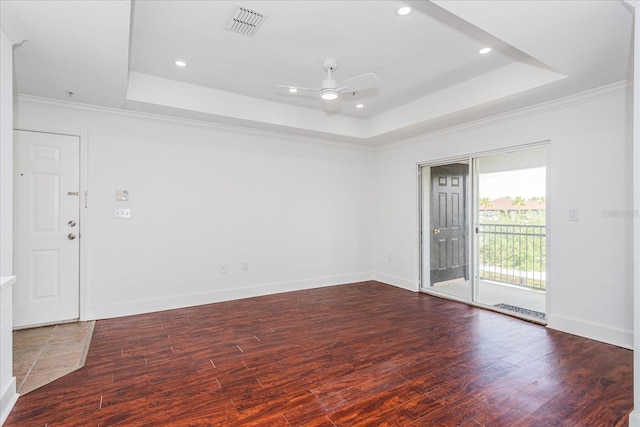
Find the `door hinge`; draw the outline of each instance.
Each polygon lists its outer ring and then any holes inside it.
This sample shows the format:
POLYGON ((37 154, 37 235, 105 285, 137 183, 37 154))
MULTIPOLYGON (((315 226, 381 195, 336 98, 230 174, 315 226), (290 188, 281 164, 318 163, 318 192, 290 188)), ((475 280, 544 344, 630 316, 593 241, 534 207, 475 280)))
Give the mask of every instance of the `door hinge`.
POLYGON ((85 210, 87 208, 88 200, 88 191, 84 191, 84 206, 85 210))

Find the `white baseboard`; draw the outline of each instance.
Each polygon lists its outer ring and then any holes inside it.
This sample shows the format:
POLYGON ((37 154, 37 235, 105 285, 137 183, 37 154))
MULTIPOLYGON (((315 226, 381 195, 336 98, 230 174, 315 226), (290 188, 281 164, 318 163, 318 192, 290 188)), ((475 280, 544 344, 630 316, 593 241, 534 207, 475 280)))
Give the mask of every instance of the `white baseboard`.
POLYGON ((12 377, 11 379, 2 390, 2 394, 0 397, 0 425, 3 425, 10 413, 18 399, 19 395, 16 391, 16 378, 12 377))
POLYGON ((86 320, 94 320, 119 317, 181 308, 265 295, 323 287, 372 280, 372 274, 368 272, 344 275, 277 283, 272 283, 240 288, 218 290, 209 292, 170 296, 166 297, 135 300, 112 304, 87 307, 86 320))
POLYGON ((628 349, 633 349, 634 342, 633 331, 629 331, 613 328, 600 324, 586 321, 565 316, 551 314, 549 317, 547 327, 556 330, 576 335, 628 349))
POLYGON ((415 292, 419 291, 419 285, 417 282, 399 277, 378 272, 373 272, 373 279, 380 282, 415 292))
POLYGON ((640 408, 636 409, 634 409, 634 411, 630 414, 629 419, 629 427, 640 427, 640 408))

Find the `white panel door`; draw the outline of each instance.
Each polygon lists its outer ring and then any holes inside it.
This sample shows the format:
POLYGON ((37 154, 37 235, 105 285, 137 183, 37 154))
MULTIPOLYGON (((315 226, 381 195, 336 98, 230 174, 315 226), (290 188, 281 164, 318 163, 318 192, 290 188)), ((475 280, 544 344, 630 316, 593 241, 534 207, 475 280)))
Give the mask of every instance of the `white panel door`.
POLYGON ((28 131, 14 131, 15 150, 15 217, 15 269, 18 281, 14 289, 14 327, 23 327, 79 319, 79 284, 80 224, 79 137, 28 131))

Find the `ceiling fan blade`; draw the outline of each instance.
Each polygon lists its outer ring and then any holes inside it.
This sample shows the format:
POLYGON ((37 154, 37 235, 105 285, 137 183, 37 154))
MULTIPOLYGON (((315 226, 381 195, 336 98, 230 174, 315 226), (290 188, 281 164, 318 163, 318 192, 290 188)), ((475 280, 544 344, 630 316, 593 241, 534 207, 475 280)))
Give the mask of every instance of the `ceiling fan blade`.
POLYGON ((379 78, 373 73, 365 73, 348 79, 338 84, 338 92, 357 92, 373 88, 378 86, 380 82, 379 78))
POLYGON ((334 100, 322 100, 323 106, 326 112, 331 113, 336 113, 340 111, 341 111, 341 105, 340 98, 338 98, 334 100))
POLYGON ((283 88, 288 90, 293 88, 299 91, 305 91, 317 92, 321 91, 318 89, 308 88, 295 86, 287 85, 277 85, 277 87, 283 88))

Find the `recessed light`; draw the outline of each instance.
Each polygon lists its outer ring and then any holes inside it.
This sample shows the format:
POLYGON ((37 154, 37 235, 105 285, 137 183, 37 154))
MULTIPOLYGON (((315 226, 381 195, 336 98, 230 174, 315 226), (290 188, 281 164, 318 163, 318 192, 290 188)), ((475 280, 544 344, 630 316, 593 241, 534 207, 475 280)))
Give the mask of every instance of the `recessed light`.
POLYGON ((485 47, 479 50, 479 54, 487 54, 492 51, 492 48, 490 47, 485 47))
POLYGON ((404 7, 400 7, 397 11, 397 14, 403 16, 410 14, 412 10, 411 7, 407 6, 402 6, 404 7))
POLYGON ((175 63, 176 66, 181 67, 186 67, 187 63, 181 60, 176 60, 175 63))
POLYGON ((297 88, 293 87, 289 87, 288 91, 291 93, 295 93, 297 92, 297 88))
POLYGON ((364 104, 358 104, 357 103, 356 108, 361 109, 364 107, 364 104))

